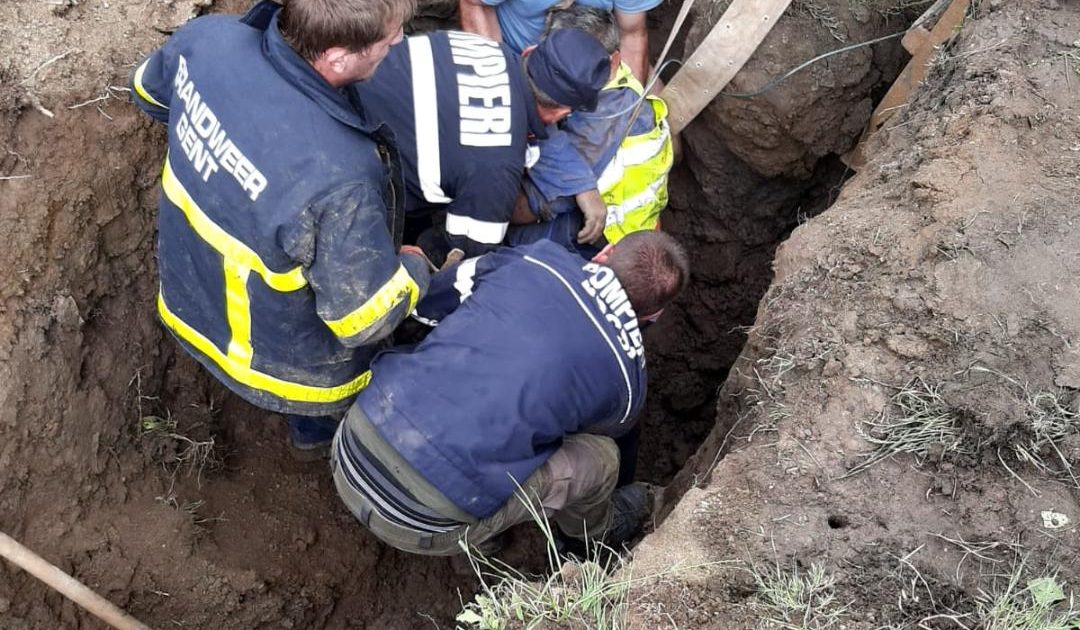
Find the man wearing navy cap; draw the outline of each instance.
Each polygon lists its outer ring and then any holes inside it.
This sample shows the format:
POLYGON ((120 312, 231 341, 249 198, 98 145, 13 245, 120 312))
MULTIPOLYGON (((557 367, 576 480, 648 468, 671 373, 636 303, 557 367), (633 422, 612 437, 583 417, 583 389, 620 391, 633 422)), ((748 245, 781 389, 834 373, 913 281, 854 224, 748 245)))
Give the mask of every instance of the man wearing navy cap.
MULTIPOLYGON (((601 42, 579 30, 557 30, 518 58, 504 46, 472 34, 451 31, 435 32, 408 38, 404 45, 394 47, 371 80, 351 86, 353 98, 371 124, 386 123, 394 133, 400 150, 406 186, 405 208, 414 225, 441 211, 446 211, 445 227, 447 246, 462 249, 469 258, 488 252, 503 241, 527 161, 529 140, 547 137, 546 128, 576 110, 592 111, 609 74, 609 58, 601 42)), ((604 226, 596 225, 594 239, 604 226)), ((438 252, 428 252, 438 261, 438 252)))

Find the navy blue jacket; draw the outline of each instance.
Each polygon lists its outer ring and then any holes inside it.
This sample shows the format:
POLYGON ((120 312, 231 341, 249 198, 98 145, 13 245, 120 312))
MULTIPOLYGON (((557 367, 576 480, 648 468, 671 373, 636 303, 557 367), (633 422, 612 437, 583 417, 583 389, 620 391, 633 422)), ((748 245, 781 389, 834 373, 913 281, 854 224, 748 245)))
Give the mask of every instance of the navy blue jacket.
POLYGON ((645 400, 646 382, 644 351, 636 316, 611 268, 584 262, 555 243, 542 241, 522 247, 499 249, 480 258, 469 259, 433 277, 432 290, 418 308, 420 314, 438 325, 415 349, 398 349, 380 355, 373 364, 373 380, 356 401, 382 436, 428 481, 468 514, 485 519, 502 507, 515 491, 560 446, 563 436, 584 431, 617 436, 630 429, 645 400))
POLYGON ((410 37, 392 49, 371 80, 353 85, 368 119, 386 122, 399 140, 406 184, 406 212, 423 215, 441 207, 447 209, 446 230, 452 246, 462 248, 469 257, 482 254, 502 243, 524 175, 528 134, 543 138, 544 129, 517 56, 501 45, 476 35, 451 30, 410 37))
POLYGON ((417 256, 398 257, 392 233, 395 212, 391 206, 395 152, 391 136, 366 122, 344 92, 334 89, 285 43, 277 26, 278 8, 263 2, 244 18, 207 15, 185 25, 138 67, 131 78, 135 104, 168 127, 168 153, 163 174, 159 219, 158 270, 160 275, 159 316, 185 349, 234 391, 256 405, 280 412, 316 414, 344 411, 371 375, 366 370, 378 343, 411 311, 428 284, 427 269, 417 256))

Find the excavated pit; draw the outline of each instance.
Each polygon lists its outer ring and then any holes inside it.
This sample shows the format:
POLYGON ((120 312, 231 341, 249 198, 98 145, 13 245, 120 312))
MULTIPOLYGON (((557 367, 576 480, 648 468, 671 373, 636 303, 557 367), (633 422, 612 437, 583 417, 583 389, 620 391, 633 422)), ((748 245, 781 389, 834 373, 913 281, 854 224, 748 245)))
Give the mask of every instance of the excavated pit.
MULTIPOLYGON (((339 504, 323 464, 294 462, 287 453, 283 420, 234 398, 178 350, 154 319, 154 225, 164 134, 119 97, 127 70, 168 31, 207 3, 160 7, 139 2, 73 4, 59 10, 20 0, 0 9, 0 25, 18 24, 35 32, 37 39, 8 32, 13 62, 0 67, 3 151, 0 220, 10 237, 0 259, 11 272, 0 287, 0 527, 133 614, 158 627, 429 627, 427 616, 446 626, 476 583, 461 561, 410 557, 376 543, 339 504), (121 25, 108 31, 94 26, 115 21, 121 25)), ((850 147, 871 100, 896 73, 903 58, 891 43, 799 76, 758 103, 716 102, 688 131, 684 162, 672 173, 672 202, 664 227, 687 245, 694 266, 694 284, 648 335, 651 381, 637 478, 667 484, 715 426, 716 393, 740 351, 771 278, 774 249, 797 224, 830 204, 846 172, 834 154, 850 147), (774 152, 731 139, 755 134, 753 120, 771 132, 774 152), (811 98, 807 85, 822 86, 811 98)), ((0 627, 99 627, 91 617, 10 565, 0 563, 0 627)), ((778 70, 837 44, 813 17, 794 11, 732 85, 740 91, 763 83, 778 70)), ((845 14, 851 39, 865 39, 903 26, 899 18, 861 20, 845 14)), ((521 533, 503 557, 513 565, 536 567, 535 541, 521 533)), ((716 16, 715 7, 697 16, 686 46, 692 48, 716 16)), ((669 6, 656 17, 660 33, 677 8, 669 6)))

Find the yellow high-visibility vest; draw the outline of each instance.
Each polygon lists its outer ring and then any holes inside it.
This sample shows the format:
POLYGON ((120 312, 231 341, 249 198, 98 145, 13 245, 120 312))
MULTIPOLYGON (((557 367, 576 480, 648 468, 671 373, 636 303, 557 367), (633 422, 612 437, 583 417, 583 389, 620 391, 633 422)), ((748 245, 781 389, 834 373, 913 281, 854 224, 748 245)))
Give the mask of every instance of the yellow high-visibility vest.
MULTIPOLYGON (((668 175, 673 164, 674 154, 670 130, 667 120, 668 111, 665 102, 657 96, 648 95, 641 112, 651 111, 654 119, 653 129, 647 133, 638 135, 630 134, 622 142, 615 156, 598 179, 598 188, 608 212, 604 234, 608 242, 613 244, 631 232, 656 229, 660 214, 668 202, 668 175)), ((615 77, 604 89, 630 88, 640 96, 645 92, 626 64, 621 64, 615 77)))

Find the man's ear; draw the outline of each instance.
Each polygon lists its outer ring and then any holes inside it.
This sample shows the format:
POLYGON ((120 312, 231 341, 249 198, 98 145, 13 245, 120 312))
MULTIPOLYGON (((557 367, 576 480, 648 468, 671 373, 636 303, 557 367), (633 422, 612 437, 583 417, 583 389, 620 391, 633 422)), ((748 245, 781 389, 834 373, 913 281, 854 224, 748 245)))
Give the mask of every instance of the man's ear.
POLYGON ((341 47, 333 47, 328 49, 320 56, 320 60, 326 65, 326 67, 337 73, 343 73, 347 68, 347 58, 351 53, 347 48, 341 47))
POLYGON ((616 72, 619 67, 621 63, 621 50, 616 50, 610 55, 611 63, 610 76, 614 77, 616 72))
POLYGON ((593 257, 591 261, 598 264, 606 264, 616 245, 610 243, 593 257))
POLYGON ((536 43, 527 47, 522 51, 521 56, 523 58, 528 57, 537 47, 536 43))

